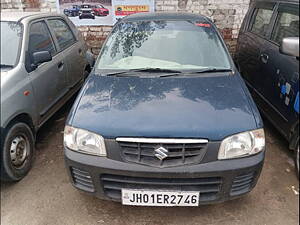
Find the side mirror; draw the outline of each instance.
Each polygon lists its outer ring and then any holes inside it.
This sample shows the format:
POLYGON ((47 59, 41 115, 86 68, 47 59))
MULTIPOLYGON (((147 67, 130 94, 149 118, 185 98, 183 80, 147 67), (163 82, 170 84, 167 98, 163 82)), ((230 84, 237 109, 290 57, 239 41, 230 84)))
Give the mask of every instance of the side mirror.
POLYGON ((280 47, 280 53, 291 56, 298 57, 299 57, 299 37, 287 37, 289 38, 284 38, 280 47))
POLYGON ((37 66, 42 63, 51 61, 52 59, 52 57, 49 51, 41 51, 39 52, 34 52, 32 55, 32 62, 33 66, 37 66))

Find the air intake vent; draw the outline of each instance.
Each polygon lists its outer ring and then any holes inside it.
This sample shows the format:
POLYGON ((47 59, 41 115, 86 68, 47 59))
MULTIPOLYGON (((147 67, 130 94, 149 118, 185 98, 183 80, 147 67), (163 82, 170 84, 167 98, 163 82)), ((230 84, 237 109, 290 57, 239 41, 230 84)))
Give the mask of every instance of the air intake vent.
MULTIPOLYGON (((208 144, 208 140, 200 140, 197 144, 197 140, 189 140, 192 142, 188 144, 188 140, 182 139, 174 139, 174 143, 171 142, 167 143, 159 139, 151 141, 153 139, 143 139, 141 142, 139 138, 131 138, 134 141, 121 141, 117 139, 122 151, 122 156, 125 161, 137 163, 155 167, 166 167, 179 166, 189 164, 196 164, 200 163, 204 156, 206 152, 208 144), (162 158, 161 158, 157 151, 160 151, 162 158), (136 139, 136 143, 134 140, 136 139)), ((125 138, 119 138, 122 139, 127 139, 125 138)))
POLYGON ((221 189, 222 181, 221 177, 214 177, 192 178, 161 178, 139 177, 133 177, 116 175, 106 174, 101 176, 101 181, 103 185, 104 190, 107 196, 113 199, 120 200, 121 198, 121 192, 122 188, 133 189, 163 190, 186 191, 196 191, 200 192, 200 201, 204 202, 216 200, 221 189))
POLYGON ((254 172, 250 172, 252 173, 243 174, 236 177, 235 178, 232 184, 231 192, 231 196, 234 196, 244 194, 248 192, 251 188, 254 180, 255 174, 254 172))
POLYGON ((91 178, 91 177, 88 172, 82 170, 76 169, 78 168, 71 167, 71 172, 73 180, 75 186, 82 190, 90 192, 94 192, 95 189, 94 188, 93 182, 91 178))

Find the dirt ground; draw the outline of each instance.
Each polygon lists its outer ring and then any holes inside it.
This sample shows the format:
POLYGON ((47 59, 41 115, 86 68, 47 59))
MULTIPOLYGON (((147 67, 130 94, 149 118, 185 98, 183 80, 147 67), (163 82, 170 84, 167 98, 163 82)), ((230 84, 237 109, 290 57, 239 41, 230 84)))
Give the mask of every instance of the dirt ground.
POLYGON ((112 224, 127 225, 139 225, 196 224, 210 225, 214 224, 231 225, 291 225, 298 224, 299 216, 299 194, 299 183, 294 171, 292 155, 287 148, 287 143, 274 129, 270 124, 266 122, 267 148, 266 160, 261 177, 255 189, 248 195, 242 198, 221 204, 204 206, 196 208, 172 208, 150 207, 129 207, 113 202, 100 200, 80 192, 73 188, 69 182, 64 165, 62 140, 64 123, 71 104, 69 103, 48 122, 43 127, 38 136, 36 161, 32 170, 25 179, 16 184, 1 183, 1 225, 76 225, 112 224))

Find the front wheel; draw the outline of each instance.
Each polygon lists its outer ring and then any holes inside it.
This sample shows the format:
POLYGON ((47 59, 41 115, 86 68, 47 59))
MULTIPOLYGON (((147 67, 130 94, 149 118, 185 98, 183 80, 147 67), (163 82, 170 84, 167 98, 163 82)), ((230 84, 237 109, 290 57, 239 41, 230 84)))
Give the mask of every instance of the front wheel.
POLYGON ((1 142, 1 146, 2 150, 1 155, 1 180, 12 181, 18 181, 24 178, 30 170, 32 166, 34 158, 34 136, 32 131, 28 125, 21 122, 17 122, 7 128, 4 132, 3 138, 1 142))

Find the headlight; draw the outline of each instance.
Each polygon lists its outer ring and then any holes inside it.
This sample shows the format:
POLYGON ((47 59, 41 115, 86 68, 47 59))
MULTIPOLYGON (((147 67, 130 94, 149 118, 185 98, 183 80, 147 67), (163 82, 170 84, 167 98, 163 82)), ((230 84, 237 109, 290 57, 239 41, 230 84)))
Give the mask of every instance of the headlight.
POLYGON ((66 126, 65 128, 64 135, 64 143, 66 147, 72 150, 88 154, 100 156, 106 156, 106 150, 105 146, 104 139, 103 137, 97 134, 81 129, 75 128, 70 126, 66 126))
POLYGON ((231 136, 223 140, 220 147, 218 157, 218 159, 229 159, 234 158, 245 157, 251 155, 256 154, 264 150, 265 146, 265 136, 264 131, 263 129, 259 129, 253 131, 245 132, 231 136))

